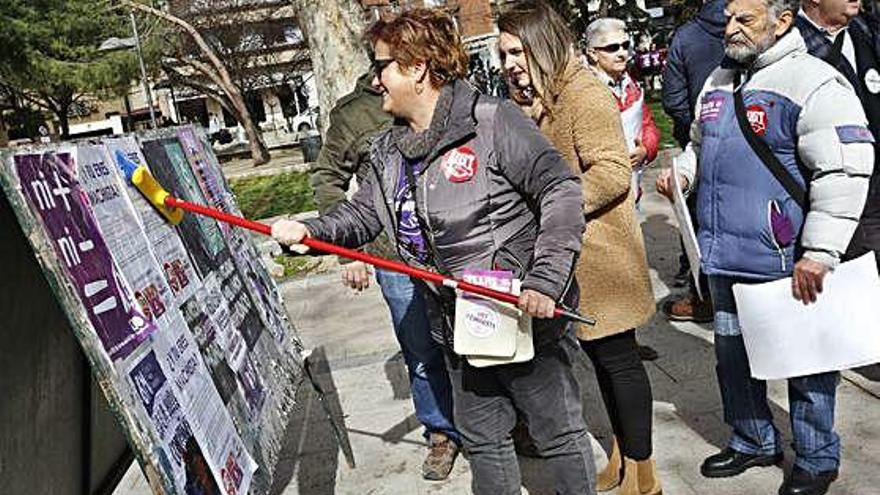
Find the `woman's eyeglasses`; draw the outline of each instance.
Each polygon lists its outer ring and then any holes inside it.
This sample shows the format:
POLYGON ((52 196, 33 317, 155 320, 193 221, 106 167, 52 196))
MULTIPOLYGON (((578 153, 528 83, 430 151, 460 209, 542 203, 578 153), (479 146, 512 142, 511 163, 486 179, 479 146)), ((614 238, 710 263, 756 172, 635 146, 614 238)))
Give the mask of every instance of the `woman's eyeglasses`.
POLYGON ((622 49, 628 51, 630 47, 630 41, 625 41, 621 43, 614 43, 602 46, 593 47, 594 49, 602 51, 608 53, 615 53, 622 49))
POLYGON ((392 57, 388 59, 372 59, 372 67, 375 77, 381 80, 385 68, 395 61, 392 57))

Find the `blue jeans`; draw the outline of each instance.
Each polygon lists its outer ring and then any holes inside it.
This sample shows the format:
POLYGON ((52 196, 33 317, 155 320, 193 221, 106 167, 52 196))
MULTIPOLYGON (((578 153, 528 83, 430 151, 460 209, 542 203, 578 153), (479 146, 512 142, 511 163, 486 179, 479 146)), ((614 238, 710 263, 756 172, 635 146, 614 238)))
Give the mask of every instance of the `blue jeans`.
POLYGON ((443 350, 431 337, 425 304, 422 296, 408 276, 384 270, 376 270, 376 277, 391 313, 392 324, 408 370, 411 391, 416 417, 426 429, 425 435, 435 432, 443 433, 460 445, 460 437, 453 423, 453 407, 451 387, 445 364, 443 350))
MULTIPOLYGON (((752 378, 738 319, 735 301, 732 289, 733 284, 747 281, 721 276, 709 276, 709 285, 715 309, 715 348, 717 361, 716 370, 722 398, 725 422, 734 429, 728 446, 737 451, 748 454, 770 455, 781 451, 780 436, 774 425, 766 394, 766 382, 752 378)), ((837 469, 840 462, 840 440, 834 429, 835 395, 840 373, 830 372, 788 379, 789 410, 797 466, 811 473, 837 469)))

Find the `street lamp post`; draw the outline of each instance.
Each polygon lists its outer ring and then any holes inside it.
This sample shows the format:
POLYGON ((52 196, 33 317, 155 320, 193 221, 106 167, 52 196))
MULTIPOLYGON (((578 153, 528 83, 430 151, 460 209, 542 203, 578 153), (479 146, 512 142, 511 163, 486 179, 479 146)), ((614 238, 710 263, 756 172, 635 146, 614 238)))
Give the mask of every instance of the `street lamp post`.
POLYGON ((134 11, 130 10, 130 16, 135 43, 141 74, 142 82, 150 115, 152 125, 154 129, 158 128, 157 122, 154 109, 152 96, 149 86, 142 50, 141 44, 134 11))
MULTIPOLYGON (((141 75, 141 80, 153 128, 158 128, 157 122, 154 109, 152 95, 149 85, 139 34, 136 23, 134 11, 130 11, 130 17, 133 33, 133 37, 119 39, 121 38, 113 37, 107 39, 102 42, 97 50, 106 52, 127 49, 135 49, 138 59, 141 75)), ((125 97, 127 107, 129 107, 127 93, 125 97)), ((126 110, 129 112, 129 122, 131 119, 130 110, 126 110)))

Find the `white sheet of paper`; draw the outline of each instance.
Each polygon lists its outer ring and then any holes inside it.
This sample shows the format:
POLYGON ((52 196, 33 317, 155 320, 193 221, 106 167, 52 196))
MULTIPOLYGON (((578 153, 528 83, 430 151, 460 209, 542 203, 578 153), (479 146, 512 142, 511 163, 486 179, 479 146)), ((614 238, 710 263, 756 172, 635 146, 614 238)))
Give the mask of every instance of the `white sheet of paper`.
MULTIPOLYGON (((513 305, 468 293, 459 293, 456 300, 454 326, 454 353, 461 355, 483 355, 511 359, 516 352, 517 334, 517 326, 521 312, 513 305)), ((511 293, 517 282, 510 271, 470 270, 466 269, 462 277, 464 281, 499 291, 511 293)))
POLYGON ((703 297, 699 281, 701 253, 694 228, 690 218, 685 198, 683 194, 675 157, 672 161, 673 195, 673 209, 679 228, 683 242, 684 249, 689 261, 692 276, 697 292, 698 296, 702 301, 703 297))
POLYGON ((847 369, 880 362, 880 279, 874 254, 870 253, 843 264, 825 277, 823 291, 818 297, 817 302, 806 306, 792 296, 791 278, 758 284, 735 284, 733 288, 739 318, 752 375, 755 379, 779 379, 847 369))

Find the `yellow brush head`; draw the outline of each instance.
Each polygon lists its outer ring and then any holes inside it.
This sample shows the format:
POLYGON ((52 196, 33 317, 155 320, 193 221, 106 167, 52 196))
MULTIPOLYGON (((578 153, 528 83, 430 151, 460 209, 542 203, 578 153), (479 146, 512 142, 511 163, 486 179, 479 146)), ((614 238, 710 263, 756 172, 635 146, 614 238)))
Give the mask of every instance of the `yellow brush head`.
POLYGON ((134 172, 131 177, 131 182, 158 211, 169 221, 175 225, 179 224, 182 220, 184 215, 184 211, 177 207, 172 208, 165 205, 165 199, 171 195, 156 180, 144 166, 139 166, 134 172))

